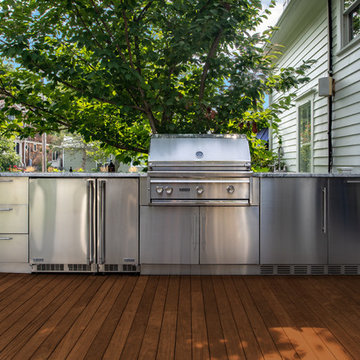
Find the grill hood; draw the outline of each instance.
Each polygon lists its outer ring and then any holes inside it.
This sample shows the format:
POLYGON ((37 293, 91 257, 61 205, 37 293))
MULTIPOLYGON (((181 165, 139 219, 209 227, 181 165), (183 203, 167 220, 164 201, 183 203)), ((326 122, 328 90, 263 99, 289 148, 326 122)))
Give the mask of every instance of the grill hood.
POLYGON ((248 141, 245 135, 224 134, 218 135, 195 135, 191 134, 179 135, 157 134, 152 136, 150 144, 149 158, 148 162, 149 170, 155 171, 172 170, 216 170, 249 171, 251 167, 251 161, 248 141))

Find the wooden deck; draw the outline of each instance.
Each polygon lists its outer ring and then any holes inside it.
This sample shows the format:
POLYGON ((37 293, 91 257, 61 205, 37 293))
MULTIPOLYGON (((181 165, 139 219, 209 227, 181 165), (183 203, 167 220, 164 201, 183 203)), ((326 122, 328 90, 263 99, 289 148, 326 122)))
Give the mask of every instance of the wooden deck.
POLYGON ((28 275, 22 274, 0 274, 0 359, 127 359, 255 359, 360 359, 360 277, 271 277, 249 276, 203 277, 149 276, 49 274, 28 275))

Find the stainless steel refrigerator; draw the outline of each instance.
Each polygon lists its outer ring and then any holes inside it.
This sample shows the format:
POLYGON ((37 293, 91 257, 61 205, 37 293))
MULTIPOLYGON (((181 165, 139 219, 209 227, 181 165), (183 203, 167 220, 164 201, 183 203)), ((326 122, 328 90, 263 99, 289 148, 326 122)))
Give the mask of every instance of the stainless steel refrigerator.
POLYGON ((75 177, 71 178, 30 178, 29 231, 30 261, 33 271, 116 272, 133 272, 138 270, 138 179, 134 177, 110 178, 103 178, 95 179, 75 177))

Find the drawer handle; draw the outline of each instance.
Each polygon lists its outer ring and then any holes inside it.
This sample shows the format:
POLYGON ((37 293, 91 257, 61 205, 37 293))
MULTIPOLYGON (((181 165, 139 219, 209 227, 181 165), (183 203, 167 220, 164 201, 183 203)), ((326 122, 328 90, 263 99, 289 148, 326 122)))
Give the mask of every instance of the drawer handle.
POLYGON ((0 237, 0 240, 11 240, 14 238, 10 237, 0 237))
POLYGON ((0 208, 0 211, 11 211, 14 209, 12 208, 0 208))
POLYGON ((13 182, 13 180, 0 180, 1 183, 8 183, 13 182))

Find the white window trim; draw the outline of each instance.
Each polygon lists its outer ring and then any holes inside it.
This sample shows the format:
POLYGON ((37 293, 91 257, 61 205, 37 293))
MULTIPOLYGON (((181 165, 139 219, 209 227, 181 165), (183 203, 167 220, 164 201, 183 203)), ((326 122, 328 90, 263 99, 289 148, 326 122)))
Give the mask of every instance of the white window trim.
POLYGON ((308 102, 310 102, 310 108, 311 120, 310 118, 311 126, 311 132, 310 149, 311 147, 310 156, 310 173, 314 172, 314 98, 315 94, 314 91, 310 91, 307 95, 306 93, 296 100, 296 119, 297 123, 296 136, 296 165, 297 172, 300 172, 300 131, 299 120, 300 122, 299 115, 299 107, 303 105, 308 102))
POLYGON ((360 4, 360 0, 355 0, 353 4, 345 11, 344 10, 344 0, 340 0, 339 5, 339 13, 338 11, 340 22, 340 38, 341 43, 339 51, 345 48, 353 47, 351 45, 360 41, 360 36, 356 36, 355 38, 351 39, 349 37, 349 18, 345 15, 347 15, 355 8, 360 4))

